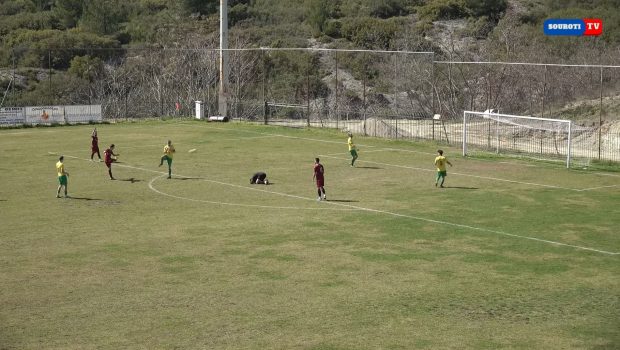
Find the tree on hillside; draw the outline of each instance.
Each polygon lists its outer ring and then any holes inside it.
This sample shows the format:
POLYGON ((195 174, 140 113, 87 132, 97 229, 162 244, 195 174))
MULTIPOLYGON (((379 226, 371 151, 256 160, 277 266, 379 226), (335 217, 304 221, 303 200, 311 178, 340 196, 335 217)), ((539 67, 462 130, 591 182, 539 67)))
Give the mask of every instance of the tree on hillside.
POLYGON ((83 0, 56 0, 55 5, 53 11, 56 15, 60 21, 62 25, 66 28, 72 28, 76 26, 83 13, 83 0))
POLYGON ((219 0, 182 0, 181 2, 183 10, 188 14, 198 14, 205 15, 217 13, 219 6, 219 0))
POLYGON ((108 35, 115 34, 120 28, 121 23, 126 22, 129 14, 128 5, 122 0, 97 0, 97 1, 84 2, 83 14, 80 22, 80 26, 93 33, 104 35, 108 35))

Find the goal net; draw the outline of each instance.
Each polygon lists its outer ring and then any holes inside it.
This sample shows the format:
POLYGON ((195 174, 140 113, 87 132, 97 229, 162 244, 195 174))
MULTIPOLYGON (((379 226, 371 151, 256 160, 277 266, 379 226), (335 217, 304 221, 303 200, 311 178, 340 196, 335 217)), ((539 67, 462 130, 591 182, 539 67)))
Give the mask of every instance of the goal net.
POLYGON ((550 119, 527 116, 520 116, 496 113, 492 109, 483 112, 465 111, 463 117, 463 141, 462 146, 463 156, 471 155, 477 152, 493 152, 499 154, 519 154, 546 160, 561 160, 566 162, 566 167, 570 168, 571 156, 571 146, 573 127, 571 120, 550 119))

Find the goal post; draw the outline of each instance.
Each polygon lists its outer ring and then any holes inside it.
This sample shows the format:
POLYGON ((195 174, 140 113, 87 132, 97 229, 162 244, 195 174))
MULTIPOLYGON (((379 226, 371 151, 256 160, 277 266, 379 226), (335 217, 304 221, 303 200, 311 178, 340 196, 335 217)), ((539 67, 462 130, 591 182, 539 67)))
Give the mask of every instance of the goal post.
POLYGON ((463 117, 462 144, 462 153, 464 157, 476 151, 491 152, 499 154, 520 154, 548 160, 561 160, 566 162, 566 167, 570 169, 571 159, 572 136, 573 130, 572 121, 566 120, 502 114, 489 110, 483 112, 469 111, 464 111, 463 117))

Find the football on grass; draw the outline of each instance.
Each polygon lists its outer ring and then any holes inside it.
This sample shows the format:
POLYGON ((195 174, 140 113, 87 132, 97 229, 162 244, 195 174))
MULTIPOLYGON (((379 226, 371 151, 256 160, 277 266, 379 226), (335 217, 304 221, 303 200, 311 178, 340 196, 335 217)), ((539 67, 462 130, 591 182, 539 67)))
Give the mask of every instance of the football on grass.
POLYGON ((192 153, 193 153, 197 150, 195 149, 191 149, 187 152, 192 153))

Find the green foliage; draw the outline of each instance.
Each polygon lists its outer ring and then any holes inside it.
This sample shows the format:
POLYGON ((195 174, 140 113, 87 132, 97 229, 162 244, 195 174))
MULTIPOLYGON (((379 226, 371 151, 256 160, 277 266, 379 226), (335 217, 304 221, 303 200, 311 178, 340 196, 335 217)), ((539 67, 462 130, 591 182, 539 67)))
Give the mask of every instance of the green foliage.
POLYGON ((317 36, 323 33, 326 27, 326 23, 330 15, 333 10, 333 2, 330 0, 310 0, 308 4, 308 11, 307 20, 311 27, 313 28, 315 36, 317 36))
POLYGON ((408 14, 409 12, 407 8, 407 1, 403 0, 372 0, 370 10, 370 15, 374 17, 383 18, 388 18, 398 16, 403 16, 408 14))
POLYGON ((305 52, 284 52, 276 51, 270 53, 265 59, 264 66, 267 72, 270 88, 269 94, 277 100, 282 100, 286 96, 290 96, 292 91, 296 101, 287 101, 294 102, 305 101, 308 97, 312 99, 322 97, 326 97, 329 91, 326 85, 322 80, 324 73, 319 70, 319 56, 315 54, 309 54, 305 52))
POLYGON ((122 24, 128 20, 130 8, 128 4, 125 0, 100 0, 98 1, 86 2, 80 22, 80 28, 90 32, 102 35, 110 35, 118 32, 122 24))
POLYGON ((84 1, 80 0, 56 0, 55 5, 53 10, 63 26, 66 28, 72 28, 76 26, 78 22, 82 15, 84 8, 84 1))
POLYGON ((469 15, 468 11, 465 4, 465 0, 434 0, 417 9, 420 17, 431 21, 455 19, 465 17, 469 15))
POLYGON ((580 7, 566 7, 553 12, 548 16, 551 18, 600 18, 603 22, 603 33, 601 37, 604 41, 611 43, 620 43, 620 12, 617 8, 611 7, 604 1, 593 1, 596 3, 601 3, 603 4, 592 9, 587 9, 580 7))
POLYGON ((497 21, 505 10, 507 6, 506 0, 432 0, 425 5, 418 8, 418 13, 421 17, 432 21, 437 20, 446 20, 471 17, 476 17, 485 16, 497 21))
POLYGON ((341 33, 342 23, 340 20, 330 20, 328 21, 327 21, 325 26, 324 33, 326 35, 333 38, 339 38, 341 37, 341 33))
POLYGON ((183 9, 186 14, 200 14, 204 15, 213 14, 217 12, 219 7, 219 0, 181 0, 181 4, 183 9))
POLYGON ((23 66, 47 68, 63 69, 68 68, 71 60, 74 56, 82 54, 89 49, 94 49, 93 54, 100 58, 105 59, 122 52, 116 51, 97 50, 97 49, 114 48, 119 48, 118 41, 109 38, 101 37, 95 34, 81 32, 74 30, 67 31, 53 30, 19 30, 6 37, 5 42, 5 47, 13 48, 18 65, 23 66), (74 49, 57 49, 59 48, 76 48, 74 49))
POLYGON ((506 9, 507 7, 507 0, 465 0, 466 6, 470 13, 475 17, 480 17, 485 16, 495 21, 499 20, 499 19, 506 9))
POLYGON ((38 30, 47 29, 59 29, 60 25, 59 22, 53 12, 49 11, 44 11, 40 12, 21 12, 17 14, 9 16, 0 16, 1 19, 0 24, 0 36, 8 34, 13 30, 22 29, 38 30))
POLYGON ((248 11, 248 6, 247 4, 239 3, 230 8, 228 15, 229 25, 233 26, 237 23, 247 19, 251 16, 250 15, 248 11))
POLYGON ((25 12, 36 12, 36 7, 32 1, 28 0, 7 0, 0 2, 0 16, 7 16, 14 15, 25 12))
POLYGON ((103 63, 101 59, 97 57, 92 57, 88 55, 83 56, 76 56, 71 60, 69 70, 68 68, 68 73, 74 75, 79 78, 92 82, 103 72, 103 63))
POLYGON ((365 18, 343 20, 341 32, 342 36, 354 43, 355 46, 366 49, 390 49, 393 38, 400 27, 397 21, 393 20, 384 20, 367 17, 365 18))

